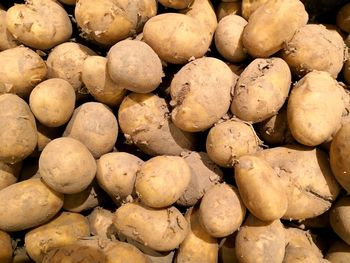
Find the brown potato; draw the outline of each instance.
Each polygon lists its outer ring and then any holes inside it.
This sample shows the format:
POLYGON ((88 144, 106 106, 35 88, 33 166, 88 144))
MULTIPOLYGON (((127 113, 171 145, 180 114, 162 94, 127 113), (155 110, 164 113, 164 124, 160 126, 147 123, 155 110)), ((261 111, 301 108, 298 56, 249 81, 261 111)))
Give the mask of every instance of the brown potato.
POLYGON ((288 245, 286 248, 285 255, 282 263, 293 263, 297 262, 306 263, 320 263, 321 259, 315 254, 307 248, 301 247, 296 247, 288 245))
POLYGON ((328 251, 325 257, 327 259, 331 262, 334 263, 341 263, 350 262, 350 245, 346 244, 347 243, 340 241, 336 241, 338 242, 334 242, 328 251))
POLYGON ((344 31, 348 33, 350 33, 350 24, 349 20, 350 14, 350 5, 349 3, 345 5, 338 11, 337 16, 337 25, 344 31))
POLYGON ((350 245, 350 220, 349 222, 350 214, 350 198, 347 196, 340 198, 336 203, 335 206, 333 206, 330 212, 330 223, 335 233, 344 241, 349 245, 350 245))
POLYGON ((0 51, 16 47, 20 44, 19 43, 13 35, 7 30, 6 23, 6 17, 7 13, 5 10, 1 10, 1 7, 0 10, 0 51))
POLYGON ((1 190, 17 182, 19 177, 22 165, 22 163, 20 162, 14 164, 10 164, 3 162, 0 161, 0 190, 1 190))
POLYGON ((190 7, 190 6, 194 0, 159 0, 159 4, 160 2, 163 6, 176 9, 182 9, 190 7))
POLYGON ((61 137, 62 133, 62 130, 59 128, 53 127, 47 127, 43 125, 39 122, 36 123, 38 136, 37 149, 38 153, 40 153, 45 148, 48 143, 57 138, 61 137))
POLYGON ((13 253, 12 242, 11 238, 6 232, 0 231, 0 262, 5 263, 12 263, 12 257, 13 253))
POLYGON ((267 0, 242 0, 242 16, 247 20, 248 20, 251 14, 256 10, 263 5, 269 1, 267 0))
POLYGON ((242 3, 241 1, 233 2, 225 2, 223 1, 219 3, 216 9, 216 15, 219 22, 225 17, 229 15, 241 15, 241 9, 242 3))
POLYGON ((116 230, 113 224, 113 214, 111 211, 104 209, 100 207, 96 207, 91 213, 88 217, 89 224, 91 233, 92 235, 101 237, 102 238, 107 238, 111 239, 116 236, 116 230))

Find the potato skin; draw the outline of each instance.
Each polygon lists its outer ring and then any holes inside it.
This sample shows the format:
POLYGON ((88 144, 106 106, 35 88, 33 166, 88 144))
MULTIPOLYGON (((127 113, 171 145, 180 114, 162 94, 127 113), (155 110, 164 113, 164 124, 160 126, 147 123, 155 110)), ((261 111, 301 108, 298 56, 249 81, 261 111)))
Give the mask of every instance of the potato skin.
POLYGON ((344 242, 340 241, 335 241, 337 242, 334 242, 328 251, 325 257, 328 260, 333 263, 340 263, 349 262, 350 260, 350 246, 344 242))
POLYGON ((51 141, 45 148, 41 154, 39 160, 39 171, 42 178, 50 187, 61 193, 68 194, 73 194, 81 192, 89 186, 94 178, 96 171, 96 164, 94 158, 85 146, 80 142, 72 138, 67 137, 63 137, 51 141))
POLYGON ((242 0, 242 16, 247 20, 248 20, 251 14, 256 10, 267 2, 269 1, 267 0, 242 0))
POLYGON ((4 50, 16 47, 20 44, 19 43, 14 37, 7 29, 6 22, 6 17, 7 13, 5 10, 1 10, 1 7, 0 10, 0 51, 4 51, 4 50))
POLYGON ((348 19, 350 15, 350 4, 346 4, 338 11, 337 16, 337 26, 338 26, 344 31, 348 33, 350 33, 350 24, 348 20, 348 19))
POLYGON ((159 251, 169 251, 175 249, 185 238, 189 230, 188 224, 183 216, 174 206, 166 209, 151 209, 136 203, 128 203, 117 209, 113 222, 118 232, 143 244, 148 246, 150 248, 159 251))
POLYGON ((248 65, 242 73, 235 87, 230 111, 240 119, 254 123, 262 121, 277 114, 283 105, 288 95, 291 82, 291 72, 286 62, 279 58, 259 59, 254 60, 248 65))
POLYGON ((39 179, 28 179, 28 180, 14 184, 0 191, 0 229, 7 231, 18 231, 23 230, 40 225, 47 222, 58 213, 63 204, 63 195, 56 192, 50 188, 39 179))
POLYGON ((349 222, 350 215, 350 211, 349 207, 350 203, 350 199, 347 195, 338 200, 335 205, 334 205, 330 211, 330 223, 333 230, 341 239, 349 245, 350 245, 350 226, 349 222))
POLYGON ((91 213, 88 217, 89 225, 91 234, 102 238, 107 238, 111 239, 116 234, 116 230, 113 224, 113 217, 114 217, 112 212, 106 209, 104 209, 100 207, 96 207, 91 213))
POLYGON ((158 2, 162 4, 163 6, 175 9, 182 9, 186 8, 190 6, 194 0, 159 0, 158 2))
POLYGON ((0 161, 0 190, 1 190, 17 182, 20 175, 21 167, 22 167, 22 163, 20 162, 14 164, 10 164, 3 162, 0 161))
POLYGON ((320 263, 321 258, 318 257, 318 256, 308 249, 303 247, 299 247, 287 246, 286 249, 284 258, 282 263, 293 263, 297 262, 314 263, 320 263))
POLYGON ((12 257, 13 253, 12 242, 11 238, 6 232, 0 231, 0 262, 5 263, 12 263, 12 257))

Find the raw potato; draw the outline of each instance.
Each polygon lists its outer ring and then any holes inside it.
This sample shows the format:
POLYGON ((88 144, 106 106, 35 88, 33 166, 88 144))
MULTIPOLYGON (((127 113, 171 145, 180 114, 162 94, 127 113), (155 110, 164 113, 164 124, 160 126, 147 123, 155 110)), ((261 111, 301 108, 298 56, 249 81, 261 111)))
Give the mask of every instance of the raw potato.
POLYGON ((0 7, 0 51, 4 51, 4 50, 16 47, 20 44, 19 43, 14 37, 7 29, 6 24, 6 16, 7 12, 3 10, 2 11, 0 7))
POLYGON ((229 15, 241 15, 241 10, 242 2, 238 1, 239 2, 220 2, 218 6, 217 5, 216 13, 218 21, 229 15))
POLYGON ((0 161, 0 190, 1 190, 17 182, 19 177, 22 165, 22 163, 20 162, 14 164, 10 164, 0 161))
POLYGON ((164 99, 157 96, 151 93, 145 94, 132 93, 125 97, 125 98, 120 106, 118 113, 118 119, 120 127, 127 139, 135 144, 145 153, 151 155, 179 155, 186 150, 190 150, 194 149, 196 140, 194 134, 184 132, 177 128, 170 120, 168 107, 164 99))
POLYGON ((158 2, 162 4, 163 6, 175 9, 184 9, 190 7, 190 6, 194 0, 159 0, 158 2))
POLYGON ((292 73, 298 77, 302 77, 306 74, 315 70, 329 72, 333 78, 336 78, 343 66, 343 62, 345 61, 345 45, 341 36, 336 32, 328 30, 323 25, 309 24, 300 28, 286 45, 286 46, 281 53, 281 57, 286 61, 291 69, 292 73))
POLYGON ((253 127, 252 126, 237 119, 232 119, 218 124, 211 128, 208 134, 206 141, 206 149, 209 157, 217 164, 223 167, 233 167, 236 163, 238 158, 242 156, 247 154, 251 154, 257 152, 260 148, 259 146, 261 143, 259 139, 256 135, 253 127))
POLYGON ((350 215, 350 198, 347 196, 340 199, 336 202, 335 206, 333 206, 330 212, 330 223, 335 233, 349 245, 350 245, 350 219, 349 221, 350 215))
POLYGON ((242 73, 236 85, 231 106, 231 112, 239 118, 239 119, 255 123, 263 121, 270 117, 276 115, 283 105, 288 95, 291 83, 291 72, 286 62, 279 58, 269 58, 267 59, 256 59, 247 66, 242 73))
POLYGON ((188 132, 194 132, 203 131, 209 128, 223 116, 228 111, 230 103, 230 95, 232 87, 235 85, 236 77, 225 63, 215 58, 209 57, 194 60, 186 65, 176 74, 171 83, 170 90, 172 100, 171 105, 174 107, 171 114, 172 119, 175 125, 181 129, 188 132))
POLYGON ((103 103, 111 107, 115 106, 120 104, 126 93, 126 90, 121 86, 113 81, 110 77, 107 70, 107 58, 99 56, 91 56, 86 58, 83 65, 82 74, 82 80, 90 94, 93 96, 96 101, 103 103))
POLYGON ((109 239, 113 238, 116 234, 116 230, 113 224, 113 214, 111 211, 104 209, 100 207, 96 207, 91 213, 88 217, 91 235, 98 236, 102 238, 109 238, 109 239))
POLYGON ((337 16, 337 25, 344 31, 348 33, 350 33, 350 23, 349 19, 350 15, 350 4, 346 4, 338 11, 337 16))
POLYGON ((203 197, 200 204, 199 212, 199 216, 201 224, 204 228, 211 236, 216 237, 224 237, 229 235, 236 231, 241 225, 245 217, 246 209, 240 197, 236 188, 232 186, 224 184, 220 184, 214 186, 207 191, 203 197))
POLYGON ((244 18, 248 20, 251 14, 256 10, 263 5, 269 1, 267 0, 242 0, 242 15, 244 18))
POLYGON ((185 238, 189 230, 188 224, 183 216, 174 206, 166 209, 154 209, 146 207, 136 203, 128 203, 117 209, 113 222, 118 232, 143 244, 148 246, 150 248, 159 251, 169 251, 178 247, 185 238))
POLYGON ((118 123, 116 118, 110 108, 101 103, 95 102, 88 102, 83 104, 75 110, 71 119, 65 129, 63 136, 70 137, 80 141, 87 147, 95 158, 98 158, 104 154, 112 151, 117 139, 118 133, 118 123))
POLYGON ((66 194, 73 194, 81 192, 89 186, 93 180, 96 172, 96 163, 93 157, 86 147, 80 142, 72 138, 67 137, 64 137, 53 140, 48 144, 40 155, 39 164, 39 172, 44 181, 52 188, 58 192, 66 194))
POLYGON ((45 79, 47 72, 47 68, 45 63, 40 56, 30 49, 22 46, 13 48, 0 52, 0 94, 5 93, 14 93, 21 97, 28 97, 30 93, 34 87, 45 79))
POLYGON ((235 249, 235 243, 236 233, 234 234, 229 236, 224 239, 221 244, 222 244, 219 251, 219 262, 224 263, 239 263, 239 261, 238 261, 235 249))
POLYGON ((163 73, 162 68, 162 64, 159 58, 152 48, 142 41, 132 40, 123 40, 116 44, 109 50, 107 60, 108 73, 112 80, 119 85, 122 86, 131 91, 139 93, 149 93, 156 89, 161 84, 163 73))
POLYGON ((304 263, 320 263, 321 259, 315 254, 307 248, 301 247, 287 246, 286 249, 284 258, 282 263, 293 263, 297 262, 304 263))
POLYGON ((56 215, 63 205, 63 195, 56 192, 50 188, 39 179, 30 179, 25 181, 14 184, 0 191, 0 229, 6 231, 18 231, 23 230, 37 226, 47 222, 56 215))
POLYGON ((342 87, 326 72, 314 71, 309 73, 294 86, 289 97, 287 111, 288 124, 292 135, 299 143, 309 146, 315 146, 330 140, 332 136, 339 128, 341 124, 342 113, 345 107, 342 97, 342 87), (323 103, 318 102, 323 101, 323 103))
POLYGON ((74 213, 62 212, 58 217, 46 224, 36 228, 26 233, 25 238, 25 244, 26 250, 29 256, 36 262, 42 262, 44 256, 46 252, 54 248, 62 247, 74 244, 79 238, 84 237, 88 237, 90 233, 89 225, 87 219, 82 215, 74 213))
POLYGON ((183 158, 175 156, 158 156, 152 158, 143 164, 137 174, 135 185, 136 191, 143 203, 152 208, 164 208, 169 206, 176 202, 183 194, 190 182, 191 176, 191 171, 185 160, 183 158))
POLYGON ((27 103, 22 99, 16 95, 10 94, 4 94, 0 96, 0 162, 13 163, 21 161, 30 155, 35 150, 37 143, 37 133, 35 119, 27 103))
POLYGON ((334 242, 328 251, 325 258, 329 260, 330 262, 335 263, 343 263, 350 262, 350 246, 344 242, 340 241, 336 241, 338 242, 334 242))
POLYGON ((250 215, 249 215, 244 224, 238 232, 236 239, 236 253, 240 263, 263 263, 267 262, 272 263, 281 263, 284 257, 285 251, 285 238, 283 226, 279 220, 277 220, 270 222, 264 222, 257 219, 250 215))
POLYGON ((54 128, 47 127, 43 125, 39 122, 36 123, 37 127, 38 139, 37 148, 37 152, 40 153, 45 148, 48 143, 57 138, 61 137, 62 133, 62 131, 60 128, 52 127, 54 128))
POLYGON ((72 34, 72 25, 68 16, 68 15, 62 6, 55 1, 49 0, 31 0, 24 3, 26 4, 18 4, 11 7, 7 12, 7 28, 19 41, 26 45, 35 49, 39 49, 46 50, 64 42, 68 41, 72 34))
POLYGON ((76 97, 75 92, 73 88, 70 83, 62 79, 54 78, 45 81, 36 86, 33 90, 30 95, 29 102, 30 107, 36 119, 44 125, 48 127, 58 127, 68 122, 74 110, 76 97))
POLYGON ((246 207, 254 216, 263 221, 272 221, 281 218, 286 212, 288 205, 286 190, 277 174, 271 166, 264 159, 250 155, 246 155, 238 159, 238 162, 235 167, 235 179, 239 192, 241 198, 246 207))
POLYGON ((218 246, 216 238, 211 237, 201 226, 199 220, 199 214, 198 210, 191 209, 186 212, 185 217, 189 225, 189 232, 184 240, 181 244, 178 251, 176 258, 176 263, 214 263, 218 262, 218 246))
POLYGON ((0 262, 5 263, 12 263, 12 255, 13 253, 12 242, 11 238, 7 233, 0 230, 0 262))

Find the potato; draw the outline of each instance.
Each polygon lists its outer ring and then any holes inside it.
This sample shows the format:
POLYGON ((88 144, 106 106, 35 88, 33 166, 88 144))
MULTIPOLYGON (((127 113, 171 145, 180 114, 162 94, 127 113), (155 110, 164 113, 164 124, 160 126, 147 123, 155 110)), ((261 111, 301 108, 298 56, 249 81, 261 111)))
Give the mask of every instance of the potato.
POLYGON ((126 90, 121 86, 113 81, 110 77, 107 70, 107 59, 103 57, 99 56, 91 56, 86 58, 83 65, 82 74, 82 80, 89 92, 94 98, 97 101, 105 104, 111 107, 115 106, 120 104, 126 93, 126 90))
POLYGON ((26 233, 25 238, 25 244, 26 250, 30 257, 36 262, 42 262, 44 256, 46 252, 52 249, 66 246, 74 244, 78 239, 82 237, 86 237, 90 235, 89 225, 87 219, 83 216, 79 214, 74 213, 63 212, 59 216, 48 223, 32 230, 26 233))
POLYGON ((264 4, 268 2, 268 0, 242 0, 242 15, 244 18, 248 20, 251 14, 260 7, 264 5, 264 4))
POLYGON ((218 21, 229 15, 241 15, 241 10, 242 2, 238 1, 239 2, 223 2, 223 1, 219 3, 216 10, 216 14, 218 21))
POLYGON ((95 158, 98 158, 104 154, 112 151, 117 139, 118 133, 118 122, 112 111, 108 107, 101 103, 93 102, 88 102, 83 104, 75 110, 71 119, 65 129, 63 136, 73 138, 83 143, 90 151, 95 158))
POLYGON ((218 262, 218 247, 217 240, 209 235, 201 226, 199 220, 199 214, 198 210, 191 209, 187 211, 187 212, 185 217, 189 225, 189 232, 184 240, 181 244, 178 251, 176 258, 176 263, 214 263, 218 262))
POLYGON ((39 179, 30 179, 25 181, 14 184, 0 191, 0 229, 6 231, 18 231, 41 225, 42 224, 47 222, 56 215, 63 205, 63 195, 54 191, 45 184, 39 179))
POLYGON ((272 221, 281 218, 287 210, 288 202, 286 190, 280 179, 274 169, 270 165, 270 164, 263 159, 255 156, 247 155, 238 159, 238 162, 235 167, 235 180, 241 197, 244 204, 251 213, 260 220, 265 221, 272 221))
POLYGON ((222 244, 219 251, 219 262, 224 263, 239 263, 239 261, 238 261, 235 249, 235 242, 236 234, 233 234, 222 240, 223 243, 220 244, 222 244))
POLYGON ((29 156, 34 150, 37 144, 37 135, 35 119, 26 102, 16 95, 10 94, 4 94, 0 96, 0 162, 13 163, 19 162, 29 156))
POLYGON ((195 146, 195 135, 181 131, 171 122, 167 105, 164 99, 150 93, 146 94, 132 93, 125 97, 118 111, 118 119, 120 127, 126 138, 128 140, 136 145, 144 152, 150 155, 179 155, 185 150, 192 150, 195 146))
POLYGON ((57 46, 50 52, 46 62, 47 63, 48 71, 47 78, 60 78, 65 80, 69 82, 77 93, 81 92, 82 86, 83 86, 82 79, 82 74, 83 66, 85 59, 91 56, 95 55, 95 52, 88 48, 80 44, 70 42, 66 42, 57 46))
POLYGON ((235 77, 229 67, 221 61, 215 58, 206 57, 191 62, 186 65, 176 74, 171 83, 170 90, 172 100, 171 105, 174 107, 171 114, 172 119, 175 125, 181 129, 188 132, 196 132, 205 130, 209 128, 216 122, 228 111, 230 103, 230 92, 235 83, 235 77))
POLYGON ((75 139, 67 137, 59 138, 52 141, 48 144, 40 155, 39 164, 39 172, 44 181, 52 188, 58 192, 66 194, 73 194, 81 192, 89 186, 94 178, 96 171, 96 164, 94 158, 85 146, 75 139))
POLYGON ((2 51, 8 49, 17 47, 19 44, 19 43, 16 39, 7 29, 6 22, 6 18, 7 12, 3 10, 2 11, 0 7, 0 51, 2 51))
POLYGON ((163 6, 175 9, 182 9, 190 7, 190 6, 194 0, 159 0, 158 2, 162 4, 163 6))
POLYGON ((120 86, 122 86, 131 91, 139 93, 148 93, 156 89, 159 85, 161 83, 163 74, 161 61, 155 52, 145 42, 134 40, 123 40, 114 45, 108 52, 107 61, 108 72, 111 79, 120 86))
POLYGON ((350 33, 350 24, 349 20, 350 14, 350 4, 346 4, 338 11, 337 16, 337 26, 338 26, 344 31, 348 33, 350 33))
POLYGON ((350 199, 347 195, 338 200, 335 205, 334 205, 330 211, 330 223, 334 232, 345 242, 349 245, 350 245, 350 226, 349 222, 350 212, 350 199))
POLYGON ((350 130, 350 123, 343 126, 337 133, 334 137, 331 145, 330 152, 330 162, 333 174, 342 187, 348 192, 350 192, 350 176, 349 178, 350 170, 350 154, 349 152, 350 138, 349 134, 350 130))
POLYGON ((325 257, 327 259, 331 262, 334 263, 341 263, 350 262, 350 246, 347 244, 341 241, 338 241, 334 242, 328 251, 325 257))
POLYGON ((300 146, 287 145, 282 147, 277 147, 261 151, 256 154, 266 160, 274 169, 277 173, 286 189, 288 200, 288 208, 283 218, 297 220, 315 217, 322 214, 330 208, 332 203, 339 194, 340 189, 330 169, 329 165, 328 156, 319 149, 300 146))
POLYGON ((256 59, 247 66, 240 76, 235 88, 231 108, 231 112, 236 116, 242 120, 252 122, 254 123, 263 121, 270 117, 276 115, 283 105, 288 95, 291 82, 291 73, 287 64, 281 58, 270 58, 266 59, 256 59))
POLYGON ((229 235, 236 231, 241 225, 245 217, 246 209, 240 197, 236 188, 232 186, 224 184, 220 184, 214 186, 207 191, 204 195, 202 200, 200 204, 199 213, 199 217, 201 224, 207 233, 214 237, 224 237, 229 235))
POLYGON ((340 127, 342 114, 345 107, 342 98, 342 87, 338 85, 336 80, 335 80, 326 72, 314 71, 309 73, 294 86, 289 97, 287 111, 288 124, 292 135, 299 143, 309 146, 315 146, 328 141, 332 136, 340 127))
POLYGON ((78 26, 80 27, 86 38, 103 46, 110 46, 140 31, 147 20, 157 14, 157 4, 155 0, 135 0, 131 1, 113 0, 102 0, 97 3, 95 1, 87 0, 79 0, 76 5, 75 10, 75 16, 78 26))
POLYGON ((26 45, 35 49, 39 49, 46 50, 64 42, 68 41, 72 34, 72 25, 68 16, 68 15, 61 5, 56 2, 51 0, 32 0, 27 2, 24 4, 17 4, 8 9, 6 18, 8 30, 21 42, 26 45))
POLYGON ((37 128, 38 140, 37 145, 37 149, 36 149, 39 153, 45 148, 48 143, 57 138, 61 137, 62 133, 61 129, 60 128, 52 127, 47 127, 43 125, 39 122, 36 123, 37 128))
POLYGON ((251 154, 256 152, 260 149, 259 145, 262 143, 256 135, 253 127, 252 126, 237 119, 231 119, 218 124, 211 128, 208 134, 206 141, 206 149, 209 156, 215 163, 223 167, 233 167, 236 163, 238 158, 243 155, 247 154, 251 154))
POLYGON ((22 168, 22 163, 20 162, 14 164, 10 164, 3 162, 0 161, 0 190, 1 190, 17 182, 20 174, 21 166, 22 168))
POLYGON ((315 70, 329 72, 333 78, 336 78, 338 74, 341 70, 345 59, 345 45, 341 36, 336 32, 328 30, 323 25, 309 24, 299 29, 281 52, 281 56, 288 64, 291 69, 292 73, 298 77, 302 77, 309 72, 315 70))
POLYGON ((181 197, 188 186, 191 178, 191 171, 185 160, 183 158, 175 156, 158 156, 152 158, 143 164, 137 173, 135 188, 142 202, 148 206, 154 208, 164 208, 169 206, 176 202, 181 197))
POLYGON ((254 12, 250 15, 248 24, 243 31, 243 45, 249 54, 254 57, 267 58, 283 48, 284 43, 292 39, 293 36, 298 29, 306 24, 308 20, 308 15, 302 3, 298 0, 280 0, 276 1, 268 1, 254 12), (289 11, 293 9, 293 13, 289 11))
POLYGON ((148 246, 150 248, 159 251, 169 251, 174 249, 179 246, 185 238, 189 230, 188 224, 183 216, 174 206, 166 209, 154 209, 146 207, 136 203, 127 203, 117 209, 113 222, 118 232, 143 244, 148 246))
POLYGON ((22 46, 13 48, 0 52, 0 94, 5 93, 14 93, 21 97, 28 97, 30 93, 34 87, 45 79, 47 72, 47 68, 44 62, 40 56, 30 49, 22 46))
POLYGON ((62 79, 54 78, 45 81, 36 86, 33 90, 30 95, 29 102, 30 107, 34 115, 39 122, 48 127, 57 127, 62 125, 68 122, 74 110, 76 98, 74 88, 70 84, 70 83, 62 79))
POLYGON ((244 28, 248 22, 243 18, 237 15, 228 15, 220 21, 216 30, 215 35, 215 45, 219 53, 227 60, 234 63, 238 63, 243 61, 247 58, 247 54, 243 47, 242 40, 242 36, 244 28))
POLYGON ((311 251, 308 249, 303 247, 299 247, 287 246, 286 249, 284 258, 282 263, 293 263, 297 262, 312 263, 320 263, 320 258, 311 251))
POLYGON ((12 255, 13 253, 12 242, 11 238, 6 232, 0 231, 0 262, 5 263, 12 263, 12 255))
POLYGON ((285 238, 283 226, 279 220, 277 220, 270 222, 264 222, 257 219, 250 215, 249 215, 244 224, 238 232, 236 239, 236 253, 240 263, 251 263, 261 262, 278 263, 282 262, 285 252, 285 238))
POLYGON ((88 217, 88 218, 91 234, 95 236, 98 236, 102 238, 107 238, 112 239, 116 234, 116 230, 113 224, 113 214, 111 211, 104 209, 100 207, 96 207, 91 213, 88 217))

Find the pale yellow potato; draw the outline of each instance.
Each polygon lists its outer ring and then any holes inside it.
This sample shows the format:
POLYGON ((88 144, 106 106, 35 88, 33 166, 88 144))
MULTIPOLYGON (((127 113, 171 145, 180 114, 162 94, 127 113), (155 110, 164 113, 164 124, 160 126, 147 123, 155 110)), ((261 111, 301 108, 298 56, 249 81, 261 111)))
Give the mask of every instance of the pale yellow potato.
POLYGON ((349 21, 350 13, 350 5, 349 3, 345 5, 338 11, 337 16, 337 25, 344 31, 348 33, 350 33, 350 19, 349 21))
POLYGON ((113 224, 113 214, 111 211, 104 209, 100 207, 96 207, 91 213, 87 218, 88 218, 90 229, 91 234, 102 238, 108 238, 110 239, 117 235, 116 230, 113 224))
POLYGON ((341 263, 350 262, 350 245, 349 245, 344 242, 340 241, 337 241, 333 243, 327 252, 326 256, 324 257, 327 259, 331 262, 334 263, 341 263))
POLYGON ((229 15, 241 15, 241 9, 242 3, 241 1, 233 2, 225 2, 223 1, 219 3, 216 9, 216 14, 218 21, 229 15))
POLYGON ((191 6, 191 5, 194 0, 159 0, 157 1, 163 5, 163 6, 175 9, 183 9, 191 6))
POLYGON ((0 230, 0 262, 5 263, 12 263, 12 257, 13 253, 12 242, 10 235, 0 230))
POLYGON ((7 12, 5 10, 1 10, 0 8, 0 51, 16 47, 19 45, 18 39, 17 41, 12 34, 7 30, 6 23, 6 16, 7 12))
POLYGON ((21 169, 22 167, 22 163, 20 162, 14 164, 10 164, 0 161, 0 190, 1 190, 17 182, 19 178, 21 169))
POLYGON ((248 20, 251 14, 256 10, 263 5, 269 1, 267 0, 242 0, 242 16, 246 19, 248 20))
POLYGON ((285 255, 282 263, 293 263, 297 262, 304 263, 319 263, 321 262, 321 258, 319 257, 307 248, 301 247, 296 247, 288 245, 286 248, 285 255))

